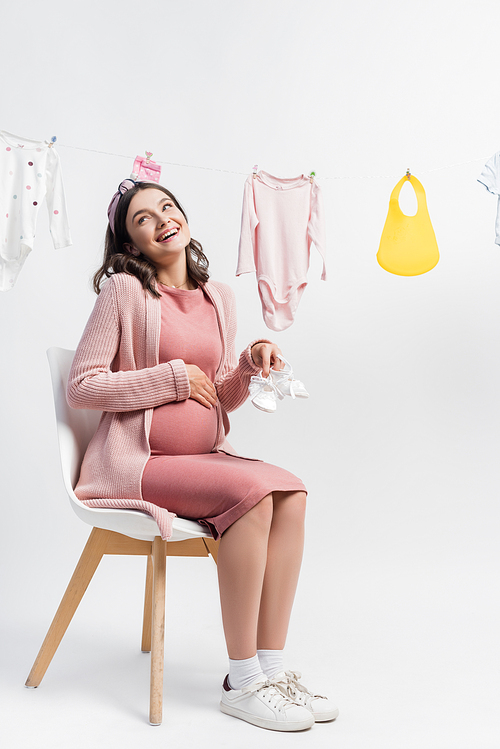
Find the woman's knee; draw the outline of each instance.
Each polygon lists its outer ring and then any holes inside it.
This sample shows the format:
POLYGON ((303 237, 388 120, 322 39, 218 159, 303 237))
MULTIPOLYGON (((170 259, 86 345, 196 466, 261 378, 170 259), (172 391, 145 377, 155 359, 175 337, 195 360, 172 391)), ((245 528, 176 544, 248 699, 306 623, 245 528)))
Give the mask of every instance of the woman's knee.
POLYGON ((285 512, 299 522, 304 522, 306 510, 307 499, 307 495, 305 491, 291 492, 283 492, 273 492, 273 497, 275 505, 275 510, 279 510, 285 512))

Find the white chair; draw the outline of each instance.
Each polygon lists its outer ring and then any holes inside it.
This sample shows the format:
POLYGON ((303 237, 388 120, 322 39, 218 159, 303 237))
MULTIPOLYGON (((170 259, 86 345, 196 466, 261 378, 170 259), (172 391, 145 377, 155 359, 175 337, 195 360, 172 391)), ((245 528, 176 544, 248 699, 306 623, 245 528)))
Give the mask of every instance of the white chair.
POLYGON ((166 556, 212 556, 217 563, 218 544, 199 522, 178 518, 173 519, 173 536, 168 542, 161 539, 159 528, 152 517, 140 511, 90 508, 79 501, 74 492, 85 450, 96 429, 102 412, 69 408, 66 399, 66 386, 74 352, 59 348, 52 348, 47 351, 51 371, 61 460, 64 483, 73 509, 80 519, 93 527, 88 540, 26 682, 26 687, 38 687, 104 554, 147 555, 146 581, 142 639, 142 651, 151 652, 150 721, 151 725, 160 725, 162 720, 166 563, 166 556))

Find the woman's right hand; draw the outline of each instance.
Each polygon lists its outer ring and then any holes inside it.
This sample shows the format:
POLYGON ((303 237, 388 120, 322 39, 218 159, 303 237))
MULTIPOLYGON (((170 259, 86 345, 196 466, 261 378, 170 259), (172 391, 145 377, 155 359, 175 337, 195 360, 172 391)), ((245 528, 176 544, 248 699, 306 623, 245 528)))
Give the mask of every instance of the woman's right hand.
POLYGON ((195 400, 205 407, 210 408, 215 405, 217 398, 216 390, 214 385, 202 370, 198 366, 194 365, 186 364, 186 368, 190 385, 190 398, 195 400))

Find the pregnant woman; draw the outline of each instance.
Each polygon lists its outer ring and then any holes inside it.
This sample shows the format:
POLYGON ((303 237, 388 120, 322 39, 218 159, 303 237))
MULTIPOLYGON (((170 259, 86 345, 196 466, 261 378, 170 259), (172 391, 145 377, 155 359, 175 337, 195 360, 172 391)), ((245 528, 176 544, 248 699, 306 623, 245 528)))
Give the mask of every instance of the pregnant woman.
POLYGON ((191 238, 186 216, 175 197, 166 189, 153 183, 124 180, 109 205, 104 262, 94 278, 94 288, 99 296, 77 350, 67 386, 70 406, 103 410, 103 417, 85 456, 76 493, 81 500, 117 499, 142 500, 206 525, 215 539, 220 539, 218 570, 223 623, 229 658, 229 672, 224 681, 220 706, 223 712, 264 728, 286 731, 304 730, 316 721, 333 720, 339 713, 330 701, 309 691, 299 680, 300 674, 284 669, 283 652, 302 556, 306 491, 300 479, 285 470, 266 463, 237 456, 224 437, 229 427, 227 413, 246 401, 251 375, 283 367, 278 346, 266 340, 253 341, 236 360, 234 349, 236 329, 234 294, 227 285, 208 280, 208 261, 199 243, 191 238))

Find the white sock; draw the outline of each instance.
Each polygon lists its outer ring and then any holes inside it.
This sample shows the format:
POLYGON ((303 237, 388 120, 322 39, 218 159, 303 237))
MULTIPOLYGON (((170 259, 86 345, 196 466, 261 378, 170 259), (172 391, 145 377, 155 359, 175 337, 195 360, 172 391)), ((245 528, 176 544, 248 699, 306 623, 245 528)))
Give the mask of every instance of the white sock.
POLYGON ((260 679, 266 680, 266 676, 263 672, 257 655, 250 658, 239 660, 229 659, 229 672, 228 679, 231 689, 239 690, 247 686, 260 679))
POLYGON ((283 650, 258 650, 257 654, 262 670, 267 677, 271 679, 280 671, 284 671, 283 658, 283 650))

